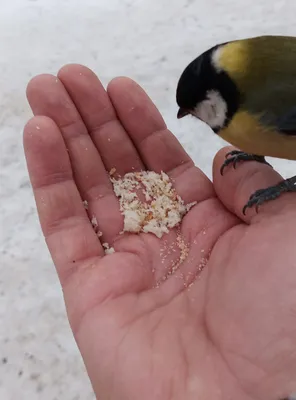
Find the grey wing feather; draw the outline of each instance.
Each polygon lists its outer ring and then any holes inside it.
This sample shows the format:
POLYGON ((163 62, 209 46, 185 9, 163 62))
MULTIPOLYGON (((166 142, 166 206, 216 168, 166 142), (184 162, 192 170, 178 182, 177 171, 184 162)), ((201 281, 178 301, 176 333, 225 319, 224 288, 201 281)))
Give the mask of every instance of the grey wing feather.
POLYGON ((276 86, 272 83, 268 82, 264 85, 249 93, 245 101, 245 105, 246 109, 251 111, 258 115, 263 124, 277 127, 278 130, 288 135, 296 135, 296 81, 292 83, 290 82, 276 86))
POLYGON ((286 113, 278 118, 276 122, 276 125, 280 131, 286 134, 291 135, 295 135, 296 137, 296 106, 295 106, 286 113))

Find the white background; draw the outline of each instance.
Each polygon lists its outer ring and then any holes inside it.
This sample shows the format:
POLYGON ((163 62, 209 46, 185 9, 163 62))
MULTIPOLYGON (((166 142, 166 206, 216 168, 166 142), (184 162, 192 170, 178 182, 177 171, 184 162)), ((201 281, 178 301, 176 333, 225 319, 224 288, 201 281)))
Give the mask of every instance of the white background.
MULTIPOLYGON (((55 73, 65 63, 75 62, 87 65, 97 73, 105 85, 113 76, 126 75, 137 80, 148 92, 163 114, 168 125, 174 132, 200 167, 211 177, 211 162, 214 152, 224 144, 211 131, 196 120, 188 118, 181 121, 176 120, 175 88, 182 69, 199 53, 218 42, 263 34, 296 34, 295 21, 295 0, 261 1, 253 0, 84 0, 0 0, 0 84, 1 206, 0 211, 1 225, 0 248, 1 265, 0 272, 0 399, 88 400, 94 397, 79 354, 67 323, 61 292, 53 266, 43 240, 39 227, 25 165, 22 144, 22 127, 31 114, 25 96, 26 85, 30 78, 39 73, 55 73)), ((295 162, 272 160, 273 164, 287 177, 295 172, 295 162)))

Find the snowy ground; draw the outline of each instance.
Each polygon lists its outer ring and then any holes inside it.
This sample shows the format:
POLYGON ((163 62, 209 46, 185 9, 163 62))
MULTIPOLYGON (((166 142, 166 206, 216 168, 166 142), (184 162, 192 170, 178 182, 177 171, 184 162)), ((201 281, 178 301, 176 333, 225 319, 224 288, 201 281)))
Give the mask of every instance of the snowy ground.
MULTIPOLYGON (((163 114, 169 126, 181 141, 199 166, 210 176, 212 156, 223 143, 205 127, 190 119, 176 121, 175 86, 181 70, 196 55, 215 43, 231 39, 268 33, 295 35, 295 0, 262 1, 252 0, 106 0, 0 0, 0 72, 1 214, 0 325, 0 400, 30 399, 59 400, 94 399, 81 359, 71 334, 66 318, 61 292, 54 269, 40 232, 24 160, 22 144, 22 127, 31 114, 25 99, 25 88, 28 80, 36 74, 46 72, 55 73, 65 63, 76 62, 85 64, 93 69, 105 83, 116 75, 127 75, 137 80, 148 92, 163 114)), ((292 175, 296 165, 291 162, 273 160, 274 165, 286 176, 292 175)))

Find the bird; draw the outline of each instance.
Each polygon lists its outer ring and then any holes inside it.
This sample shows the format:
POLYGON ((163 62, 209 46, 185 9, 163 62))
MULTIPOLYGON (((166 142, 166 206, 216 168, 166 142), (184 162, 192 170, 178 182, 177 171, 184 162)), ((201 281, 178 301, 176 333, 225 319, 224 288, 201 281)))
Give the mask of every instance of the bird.
MULTIPOLYGON (((206 123, 212 131, 238 149, 227 153, 220 171, 223 176, 225 167, 232 165, 235 169, 238 162, 255 161, 272 166, 266 161, 265 157, 273 157, 291 160, 296 160, 296 37, 288 36, 265 35, 230 41, 218 44, 205 51, 187 65, 179 79, 176 92, 176 101, 179 109, 177 115, 178 119, 191 115, 206 123)), ((284 192, 296 192, 296 176, 280 181, 276 185, 258 190, 250 196, 242 211, 244 215, 247 209, 255 206, 257 213, 259 207, 264 203, 277 198, 284 192)))

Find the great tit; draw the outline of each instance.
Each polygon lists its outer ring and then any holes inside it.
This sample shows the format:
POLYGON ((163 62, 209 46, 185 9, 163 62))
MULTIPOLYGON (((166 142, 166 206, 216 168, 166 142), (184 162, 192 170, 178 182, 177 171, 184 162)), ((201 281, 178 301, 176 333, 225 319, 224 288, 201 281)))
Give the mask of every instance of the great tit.
MULTIPOLYGON (((219 44, 206 51, 191 62, 182 73, 177 86, 176 98, 179 109, 177 117, 181 118, 189 114, 203 121, 211 127, 214 132, 239 149, 228 153, 225 161, 221 168, 221 175, 226 166, 231 164, 235 167, 237 162, 253 160, 268 164, 264 156, 296 160, 296 37, 278 36, 261 36, 219 44)), ((284 192, 296 192, 296 175, 277 184, 277 185, 256 191, 251 197, 243 209, 243 213, 250 207, 255 205, 257 210, 262 203, 277 198, 284 192)))

